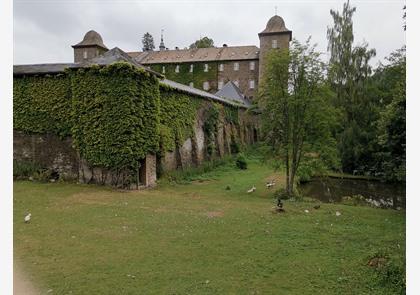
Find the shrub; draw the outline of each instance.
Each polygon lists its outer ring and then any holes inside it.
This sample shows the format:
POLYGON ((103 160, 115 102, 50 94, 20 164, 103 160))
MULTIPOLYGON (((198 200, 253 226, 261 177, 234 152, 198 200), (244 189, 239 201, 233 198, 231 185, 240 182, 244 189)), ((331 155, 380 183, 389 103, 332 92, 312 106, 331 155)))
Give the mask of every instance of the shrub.
POLYGON ((243 170, 247 169, 247 162, 246 158, 243 153, 242 153, 238 154, 238 155, 236 159, 236 165, 239 169, 243 170))
POLYGON ((38 164, 33 162, 27 161, 21 161, 13 160, 13 177, 17 179, 27 178, 31 176, 41 170, 41 166, 38 164))

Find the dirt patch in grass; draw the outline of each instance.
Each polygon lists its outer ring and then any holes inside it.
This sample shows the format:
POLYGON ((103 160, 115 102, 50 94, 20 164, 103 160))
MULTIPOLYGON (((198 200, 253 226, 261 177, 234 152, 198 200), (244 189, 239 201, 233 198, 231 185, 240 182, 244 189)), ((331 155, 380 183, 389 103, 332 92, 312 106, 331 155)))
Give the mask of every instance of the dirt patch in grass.
POLYGON ((370 267, 379 268, 383 267, 386 264, 387 260, 386 258, 382 257, 375 257, 371 259, 370 259, 368 263, 368 264, 370 267))
POLYGON ((224 212, 222 211, 208 211, 210 212, 206 212, 205 215, 206 216, 210 218, 217 218, 222 217, 224 216, 224 212))

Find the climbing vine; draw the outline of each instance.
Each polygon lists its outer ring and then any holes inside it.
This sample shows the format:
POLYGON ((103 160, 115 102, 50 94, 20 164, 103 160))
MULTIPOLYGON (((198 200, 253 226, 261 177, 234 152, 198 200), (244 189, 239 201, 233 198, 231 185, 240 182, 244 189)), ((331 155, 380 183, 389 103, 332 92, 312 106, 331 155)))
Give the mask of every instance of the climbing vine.
POLYGON ((13 88, 13 120, 14 128, 29 133, 52 133, 63 137, 71 134, 71 97, 70 82, 68 76, 61 74, 56 75, 32 76, 25 76, 14 79, 13 88))
POLYGON ((159 138, 158 134, 159 118, 159 95, 158 80, 153 76, 143 70, 125 63, 115 63, 105 67, 93 66, 89 68, 68 71, 71 77, 73 104, 72 112, 73 118, 72 132, 74 143, 80 154, 84 158, 92 165, 112 169, 133 169, 138 165, 138 161, 145 157, 148 152, 157 152, 159 138))
POLYGON ((209 84, 210 89, 207 91, 217 90, 217 86, 216 82, 212 83, 210 82, 217 81, 217 74, 218 74, 216 62, 208 62, 208 70, 206 73, 204 70, 204 62, 200 63, 189 63, 169 64, 161 64, 151 65, 151 69, 163 74, 168 79, 188 86, 191 82, 194 84, 194 88, 203 89, 203 83, 207 81, 209 84), (179 66, 179 73, 174 72, 177 65, 179 66), (191 64, 193 64, 193 72, 190 72, 190 68, 191 64), (162 67, 165 66, 165 73, 162 72, 162 67))
POLYGON ((201 102, 200 100, 187 94, 178 92, 164 85, 160 85, 161 105, 160 138, 161 153, 168 151, 172 151, 177 147, 181 146, 185 140, 193 135, 193 129, 197 114, 197 110, 201 102))

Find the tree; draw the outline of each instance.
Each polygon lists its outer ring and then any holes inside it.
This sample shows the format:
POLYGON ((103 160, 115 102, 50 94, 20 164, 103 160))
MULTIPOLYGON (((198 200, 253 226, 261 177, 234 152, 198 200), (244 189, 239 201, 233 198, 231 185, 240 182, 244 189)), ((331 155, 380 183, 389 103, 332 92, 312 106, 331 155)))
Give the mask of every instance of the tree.
POLYGON ((146 32, 143 37, 142 40, 143 47, 143 51, 153 51, 155 48, 154 41, 152 35, 150 33, 146 32))
POLYGON ((191 49, 200 48, 207 48, 214 47, 214 42, 211 38, 207 37, 203 37, 191 44, 189 48, 191 49))
POLYGON ((353 28, 352 17, 357 8, 350 6, 349 1, 343 4, 343 10, 341 14, 337 11, 330 10, 334 23, 333 27, 328 27, 327 36, 329 42, 328 47, 330 54, 329 73, 328 73, 330 84, 336 95, 335 104, 342 111, 341 126, 335 131, 342 164, 342 169, 346 172, 353 172, 356 170, 367 170, 372 157, 372 151, 368 148, 370 143, 375 139, 374 129, 372 125, 376 118, 377 113, 376 108, 377 102, 376 97, 369 96, 370 86, 370 82, 369 78, 372 72, 371 66, 369 64, 370 59, 376 55, 375 49, 369 49, 367 43, 353 47, 353 28))
POLYGON ((325 64, 320 60, 320 55, 310 43, 309 39, 304 45, 293 39, 290 51, 271 50, 267 55, 267 68, 260 89, 260 106, 262 110, 262 128, 264 137, 270 148, 271 156, 284 163, 286 171, 286 192, 290 197, 294 192, 295 177, 304 158, 316 153, 322 153, 326 146, 336 146, 330 131, 333 117, 331 105, 328 100, 329 92, 325 82, 325 64))
POLYGON ((377 156, 381 161, 381 169, 386 179, 393 181, 405 181, 406 145, 406 67, 405 46, 390 55, 387 59, 390 63, 381 67, 380 75, 389 79, 382 79, 383 85, 386 89, 383 93, 390 97, 390 101, 380 113, 378 121, 378 143, 381 149, 377 156))

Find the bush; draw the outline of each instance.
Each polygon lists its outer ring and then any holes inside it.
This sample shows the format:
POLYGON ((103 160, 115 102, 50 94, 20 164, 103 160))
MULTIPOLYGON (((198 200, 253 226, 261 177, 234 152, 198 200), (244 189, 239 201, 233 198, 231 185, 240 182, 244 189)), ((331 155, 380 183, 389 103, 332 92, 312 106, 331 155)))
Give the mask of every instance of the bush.
POLYGON ((27 161, 21 161, 13 160, 13 177, 16 179, 22 179, 27 178, 32 176, 36 173, 41 170, 41 166, 38 164, 33 162, 27 161))
POLYGON ((243 153, 242 153, 238 154, 238 155, 236 159, 236 165, 239 169, 243 170, 247 169, 247 162, 246 158, 243 153))

